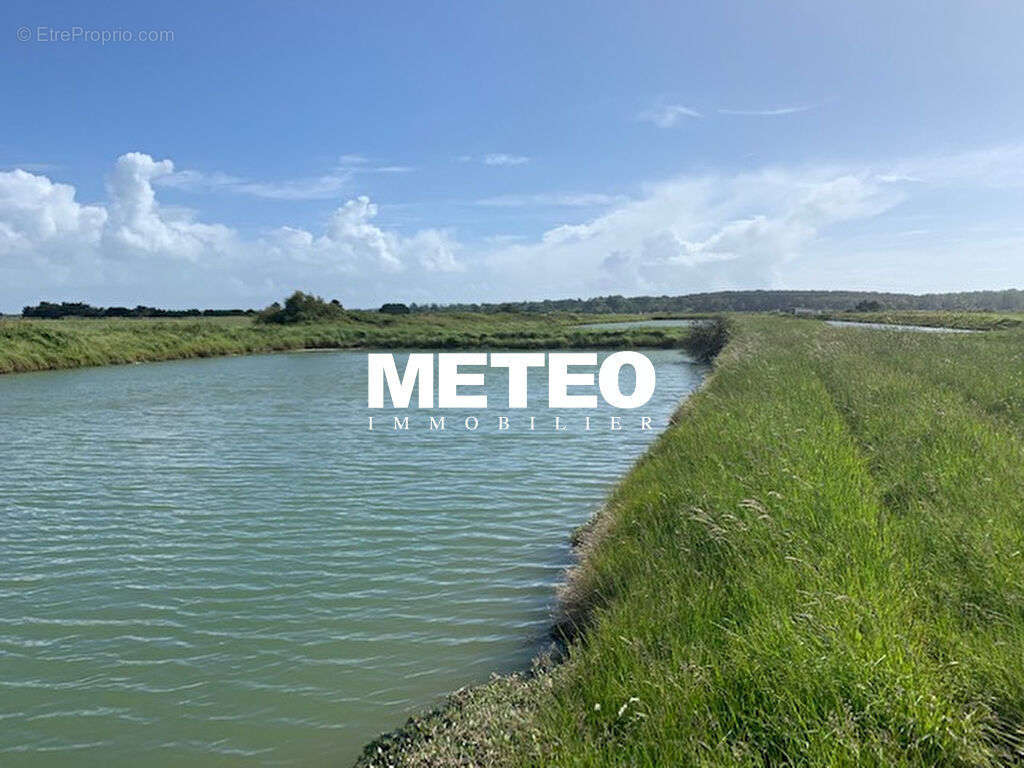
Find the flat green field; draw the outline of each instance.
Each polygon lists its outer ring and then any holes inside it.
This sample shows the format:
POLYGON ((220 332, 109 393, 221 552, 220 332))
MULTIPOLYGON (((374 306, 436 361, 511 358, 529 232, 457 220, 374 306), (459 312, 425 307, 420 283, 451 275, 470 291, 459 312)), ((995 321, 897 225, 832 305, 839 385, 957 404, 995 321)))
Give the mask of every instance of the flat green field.
POLYGON ((1024 330, 948 335, 830 327, 816 321, 737 316, 712 378, 679 412, 677 420, 625 478, 581 538, 581 561, 563 595, 568 646, 559 662, 541 661, 534 673, 502 678, 454 695, 448 706, 367 747, 362 766, 1002 766, 1024 761, 1024 330))
MULTIPOLYGON (((45 320, 12 318, 0 319, 0 374, 50 369, 313 348, 492 348, 653 347, 676 346, 688 329, 671 327, 625 329, 617 332, 578 330, 575 326, 592 321, 595 316, 570 313, 439 313, 399 315, 352 311, 341 321, 287 325, 262 324, 249 317, 159 319, 73 319, 45 320)), ((631 316, 601 315, 600 320, 630 320, 631 316)))

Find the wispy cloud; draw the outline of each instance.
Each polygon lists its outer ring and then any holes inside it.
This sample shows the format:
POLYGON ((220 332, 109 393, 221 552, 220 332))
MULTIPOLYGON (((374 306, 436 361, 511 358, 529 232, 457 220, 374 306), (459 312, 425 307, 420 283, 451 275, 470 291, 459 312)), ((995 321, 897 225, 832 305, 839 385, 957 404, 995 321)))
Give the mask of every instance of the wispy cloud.
POLYGON ((415 166, 400 164, 379 164, 379 162, 360 154, 347 154, 339 157, 338 162, 338 168, 351 173, 408 173, 416 170, 415 166))
POLYGON ((329 199, 337 196, 346 186, 352 174, 342 173, 331 173, 323 176, 273 182, 246 182, 228 188, 241 193, 267 199, 288 200, 304 200, 329 199))
POLYGON ((637 119, 643 122, 648 122, 662 128, 668 128, 677 124, 681 118, 699 118, 704 117, 701 113, 691 108, 680 105, 670 104, 655 107, 642 111, 637 115, 637 119))
POLYGON ((474 204, 478 206, 508 208, 531 207, 577 207, 581 208, 607 206, 625 201, 625 197, 598 193, 541 193, 539 194, 517 195, 512 194, 489 197, 476 200, 474 204))
POLYGON ((489 166, 502 167, 516 166, 526 164, 532 159, 527 156, 504 153, 486 153, 488 154, 476 155, 466 154, 455 157, 455 161, 461 163, 478 163, 489 166))
POLYGON ((510 234, 496 234, 483 237, 483 242, 491 246, 505 246, 526 240, 528 238, 524 235, 510 234))
POLYGON ((1009 144, 978 150, 918 157, 904 160, 878 178, 882 180, 911 181, 919 183, 938 183, 950 185, 970 183, 982 185, 989 188, 1024 187, 1024 144, 1009 144))
POLYGON ((191 192, 236 194, 274 200, 307 200, 330 199, 338 196, 357 174, 387 174, 412 172, 416 168, 405 165, 378 165, 362 155, 349 154, 340 156, 335 167, 322 175, 280 180, 254 180, 217 171, 208 172, 192 169, 184 169, 153 178, 154 185, 185 190, 191 192))
POLYGON ((39 173, 50 172, 63 169, 59 164, 40 162, 23 162, 21 163, 14 163, 7 165, 0 166, 0 170, 5 171, 9 171, 19 169, 35 173, 39 173))
POLYGON ((491 153, 483 156, 481 161, 484 165, 493 166, 516 166, 528 163, 530 158, 525 156, 502 153, 491 153))
POLYGON ((883 183, 921 182, 923 180, 903 173, 881 173, 876 175, 876 180, 883 183))
POLYGON ((750 116, 778 116, 799 113, 811 110, 815 105, 800 105, 762 109, 728 109, 724 108, 716 110, 720 114, 727 115, 750 116))
POLYGON ((266 199, 285 200, 304 200, 327 199, 337 196, 345 187, 353 173, 346 171, 337 171, 314 177, 272 181, 253 181, 220 172, 204 172, 192 169, 184 169, 153 178, 153 185, 203 193, 218 192, 245 195, 266 199))

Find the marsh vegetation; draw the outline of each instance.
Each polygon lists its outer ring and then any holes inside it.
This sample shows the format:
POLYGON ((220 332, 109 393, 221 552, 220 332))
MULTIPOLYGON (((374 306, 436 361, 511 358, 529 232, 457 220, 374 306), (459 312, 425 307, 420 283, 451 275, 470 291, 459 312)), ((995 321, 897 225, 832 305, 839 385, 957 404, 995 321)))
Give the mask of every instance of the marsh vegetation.
POLYGON ((0 319, 0 373, 305 349, 404 348, 439 349, 478 348, 484 349, 665 348, 680 346, 689 332, 686 327, 637 327, 608 331, 577 328, 587 317, 573 313, 432 313, 398 314, 374 311, 350 311, 329 303, 298 301, 291 307, 271 307, 262 320, 245 317, 205 317, 170 319, 118 318, 44 320, 16 318, 0 319))
POLYGON ((784 318, 740 317, 731 322, 730 339, 707 386, 683 406, 673 425, 628 474, 581 537, 581 561, 566 585, 559 634, 564 646, 559 662, 456 694, 448 707, 369 747, 361 765, 634 766, 995 766, 1019 763, 1024 742, 1024 505, 1024 334, 1016 330, 976 334, 916 334, 845 328, 784 318))

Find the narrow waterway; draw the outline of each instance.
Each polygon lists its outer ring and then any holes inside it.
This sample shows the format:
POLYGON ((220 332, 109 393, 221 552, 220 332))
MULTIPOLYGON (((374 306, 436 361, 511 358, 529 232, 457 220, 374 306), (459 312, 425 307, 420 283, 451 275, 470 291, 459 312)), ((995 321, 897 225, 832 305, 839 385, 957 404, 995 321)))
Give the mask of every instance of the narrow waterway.
POLYGON ((945 327, 921 326, 897 324, 864 322, 833 320, 827 320, 826 323, 836 327, 848 327, 868 329, 900 331, 921 332, 950 333, 975 333, 976 331, 969 329, 964 329, 945 327))
MULTIPOLYGON (((569 560, 568 533, 587 518, 706 372, 674 350, 648 351, 658 374, 654 399, 639 411, 549 411, 543 374, 531 375, 529 410, 450 413, 445 432, 429 431, 426 411, 409 410, 409 430, 394 430, 390 411, 367 431, 366 353, 278 354, 18 375, 0 378, 0 664, 0 766, 345 765, 367 741, 457 687, 526 665, 545 639, 557 584, 569 560), (640 431, 642 416, 651 417, 654 431, 640 431), (467 416, 479 417, 477 430, 466 430, 467 416), (510 418, 508 431, 496 428, 501 414, 510 418), (555 412, 567 429, 553 430, 555 412)), ((507 401, 504 378, 491 373, 486 386, 494 404, 507 401)))

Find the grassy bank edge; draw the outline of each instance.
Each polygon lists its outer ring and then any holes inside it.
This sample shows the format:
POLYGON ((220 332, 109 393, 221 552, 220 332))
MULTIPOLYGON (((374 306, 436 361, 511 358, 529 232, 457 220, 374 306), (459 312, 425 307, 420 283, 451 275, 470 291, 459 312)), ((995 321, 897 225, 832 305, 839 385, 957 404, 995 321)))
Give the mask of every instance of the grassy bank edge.
MULTIPOLYGON (((600 543, 614 520, 607 502, 616 495, 614 489, 584 524, 568 532, 576 564, 568 570, 565 582, 558 588, 556 611, 550 631, 551 644, 534 659, 529 669, 503 675, 493 674, 488 682, 460 688, 450 693, 439 706, 411 717, 400 727, 380 735, 366 745, 352 768, 396 768, 404 764, 403 756, 427 743, 452 755, 470 751, 474 753, 469 761, 443 764, 477 766, 499 761, 514 737, 505 729, 532 714, 540 705, 539 689, 551 688, 561 669, 565 644, 585 633, 593 606, 586 583, 588 556, 600 543), (476 744, 466 741, 470 733, 480 737, 476 744), (493 741, 494 734, 504 735, 503 741, 493 741)), ((714 365, 728 346, 734 330, 734 323, 726 316, 714 316, 708 325, 694 327, 682 343, 683 348, 696 360, 714 365)), ((681 402, 671 416, 669 425, 616 483, 621 485, 694 405, 693 395, 709 386, 715 377, 716 368, 712 367, 699 389, 681 402)))
MULTIPOLYGON (((541 316, 506 313, 490 315, 465 314, 395 316, 350 312, 345 319, 333 322, 274 325, 256 323, 247 318, 151 320, 143 319, 86 319, 38 320, 7 319, 0 321, 0 374, 199 358, 322 349, 354 350, 369 349, 580 349, 677 348, 690 329, 686 327, 650 327, 615 330, 589 330, 576 327, 594 319, 572 314, 541 316)), ((614 317, 614 321, 642 318, 614 317)))
POLYGON ((1024 487, 1024 337, 1018 329, 981 334, 921 334, 841 328, 784 317, 734 317, 735 332, 707 381, 610 494, 595 521, 579 532, 584 555, 569 581, 567 599, 579 615, 564 622, 575 636, 560 659, 539 658, 533 669, 459 691, 442 707, 371 743, 357 767, 424 768, 439 766, 621 766, 877 766, 985 768, 1020 763, 1024 754, 1024 672, 1019 653, 1024 632, 1024 530, 1020 525, 1024 487))

